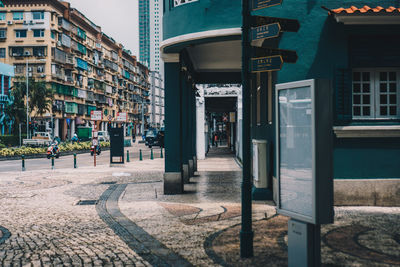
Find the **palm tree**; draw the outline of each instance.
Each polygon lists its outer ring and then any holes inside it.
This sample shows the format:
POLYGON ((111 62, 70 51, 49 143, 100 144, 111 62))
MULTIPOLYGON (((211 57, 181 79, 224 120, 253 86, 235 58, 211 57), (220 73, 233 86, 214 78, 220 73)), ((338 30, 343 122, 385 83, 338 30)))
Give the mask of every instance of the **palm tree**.
POLYGON ((30 80, 29 82, 30 86, 29 91, 30 89, 30 106, 31 110, 35 111, 35 115, 37 115, 41 116, 48 111, 50 112, 53 101, 54 96, 54 92, 52 88, 51 87, 47 87, 45 82, 43 81, 34 81, 33 84, 30 80))
MULTIPOLYGON (((31 111, 35 112, 35 116, 36 115, 42 116, 46 111, 51 111, 51 108, 54 95, 54 92, 52 88, 47 87, 45 81, 37 81, 31 78, 28 82, 29 88, 29 107, 31 111)), ((11 97, 14 102, 13 104, 8 106, 6 110, 6 114, 14 121, 14 130, 16 130, 19 123, 26 123, 26 105, 25 101, 26 93, 26 79, 21 77, 16 77, 14 81, 14 85, 11 91, 11 97)))

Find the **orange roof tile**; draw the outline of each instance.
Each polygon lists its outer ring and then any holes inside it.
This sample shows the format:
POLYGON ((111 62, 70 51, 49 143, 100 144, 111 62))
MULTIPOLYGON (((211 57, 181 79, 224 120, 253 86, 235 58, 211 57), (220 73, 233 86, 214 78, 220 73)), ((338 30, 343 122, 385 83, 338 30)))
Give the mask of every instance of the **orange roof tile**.
POLYGON ((400 8, 391 7, 385 8, 378 6, 374 8, 368 7, 370 6, 365 6, 361 8, 358 8, 354 6, 349 7, 351 8, 343 8, 343 7, 331 10, 332 13, 336 14, 345 13, 349 14, 358 13, 400 13, 400 8))

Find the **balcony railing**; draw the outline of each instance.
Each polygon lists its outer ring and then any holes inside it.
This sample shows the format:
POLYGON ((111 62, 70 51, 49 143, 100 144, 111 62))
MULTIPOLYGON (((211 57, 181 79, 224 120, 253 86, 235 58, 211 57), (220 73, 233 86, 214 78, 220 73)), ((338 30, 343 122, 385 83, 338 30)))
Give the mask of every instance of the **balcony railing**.
POLYGON ((9 97, 6 95, 0 95, 0 102, 8 102, 9 101, 9 97))

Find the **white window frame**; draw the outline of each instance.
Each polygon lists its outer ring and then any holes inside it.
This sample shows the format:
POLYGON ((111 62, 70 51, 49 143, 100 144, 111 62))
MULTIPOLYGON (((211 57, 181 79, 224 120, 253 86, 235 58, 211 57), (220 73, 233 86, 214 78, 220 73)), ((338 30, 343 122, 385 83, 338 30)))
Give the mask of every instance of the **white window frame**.
POLYGON ((356 68, 352 70, 352 84, 351 88, 352 98, 352 115, 353 119, 372 120, 387 120, 400 119, 400 68, 356 68), (354 104, 354 87, 355 81, 353 81, 353 76, 354 72, 370 72, 370 116, 364 116, 362 115, 358 116, 354 114, 354 106, 359 104, 354 104), (380 115, 380 109, 381 105, 380 100, 380 72, 395 72, 396 74, 396 115, 380 115))
POLYGON ((31 30, 33 31, 33 37, 36 38, 43 38, 45 34, 45 30, 43 29, 35 29, 31 30), (35 32, 38 31, 39 31, 39 36, 35 36, 35 32))
POLYGON ((1 29, 0 32, 3 34, 0 34, 0 38, 4 39, 7 38, 7 30, 5 29, 1 29))
POLYGON ((17 11, 13 12, 13 20, 24 20, 24 12, 22 11, 17 11), (15 15, 18 14, 22 14, 22 17, 18 17, 20 16, 16 17, 15 15))
POLYGON ((4 51, 4 53, 0 53, 0 58, 6 58, 6 48, 0 48, 0 51, 4 51))
POLYGON ((27 38, 27 30, 21 29, 17 30, 15 30, 15 37, 18 38, 27 38), (25 32, 25 36, 23 37, 21 37, 20 33, 23 33, 21 32, 25 32))
POLYGON ((45 15, 44 16, 44 11, 32 11, 32 19, 35 20, 43 20, 45 15), (40 18, 35 18, 34 15, 35 17, 35 13, 40 13, 40 18))

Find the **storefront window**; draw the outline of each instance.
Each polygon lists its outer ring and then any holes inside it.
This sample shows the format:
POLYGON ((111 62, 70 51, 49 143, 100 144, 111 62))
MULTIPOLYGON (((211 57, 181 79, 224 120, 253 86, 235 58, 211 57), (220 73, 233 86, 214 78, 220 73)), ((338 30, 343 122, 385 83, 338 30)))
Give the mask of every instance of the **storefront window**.
POLYGON ((393 70, 377 69, 375 70, 359 70, 353 71, 352 88, 353 103, 352 110, 353 118, 358 119, 371 119, 400 118, 400 105, 398 104, 400 101, 400 70, 393 70))

